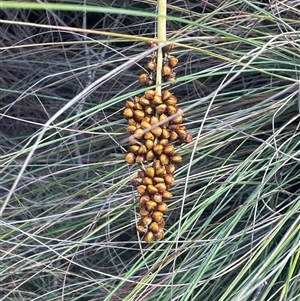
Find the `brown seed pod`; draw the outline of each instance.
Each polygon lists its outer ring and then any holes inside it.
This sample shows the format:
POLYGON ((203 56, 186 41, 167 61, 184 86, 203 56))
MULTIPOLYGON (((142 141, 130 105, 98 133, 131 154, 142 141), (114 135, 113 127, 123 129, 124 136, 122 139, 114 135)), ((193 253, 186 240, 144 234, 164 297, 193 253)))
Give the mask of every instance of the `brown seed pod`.
POLYGON ((143 217, 141 221, 143 225, 148 226, 150 225, 153 219, 153 218, 148 215, 148 216, 143 217))
POLYGON ((151 132, 155 137, 160 137, 162 132, 162 128, 160 127, 156 127, 152 129, 151 132))
POLYGON ((150 71, 155 71, 157 67, 157 65, 155 61, 153 60, 151 60, 147 62, 146 68, 150 71))
POLYGON ((148 47, 150 48, 154 48, 158 46, 158 43, 154 41, 150 40, 152 41, 147 41, 145 42, 148 47))
POLYGON ((166 139, 168 139, 170 135, 170 131, 168 129, 164 128, 162 130, 161 138, 168 140, 166 139))
POLYGON ((146 204, 146 209, 150 212, 154 211, 157 207, 157 203, 155 201, 149 200, 146 204))
POLYGON ((138 129, 134 132, 134 135, 136 139, 142 139, 144 135, 144 130, 140 128, 138 129))
POLYGON ((157 193, 158 193, 158 189, 154 186, 152 185, 148 185, 147 188, 148 192, 153 195, 157 193))
POLYGON ((163 132, 162 135, 159 137, 164 139, 160 139, 159 141, 159 145, 160 144, 164 147, 166 147, 169 143, 168 139, 166 138, 164 138, 163 137, 163 132))
POLYGON ((147 191, 147 186, 145 185, 139 185, 137 188, 138 193, 141 195, 145 195, 147 191))
POLYGON ((135 153, 133 154, 138 154, 138 151, 140 146, 136 144, 135 145, 131 145, 130 148, 130 152, 135 153))
POLYGON ((160 121, 165 121, 164 125, 169 121, 165 120, 169 117, 168 116, 164 114, 161 114, 159 117, 159 121, 162 122, 160 121))
POLYGON ((130 152, 126 154, 125 157, 125 161, 130 164, 131 164, 135 163, 136 157, 133 153, 130 152))
POLYGON ((152 125, 154 125, 159 122, 159 119, 155 116, 151 116, 150 123, 152 125))
POLYGON ((130 118, 134 116, 134 112, 132 108, 125 108, 124 113, 123 114, 126 119, 130 118))
POLYGON ((165 225, 165 221, 163 218, 159 223, 158 221, 158 225, 160 229, 164 227, 165 225))
POLYGON ((164 53, 168 53, 171 52, 174 47, 174 44, 170 44, 165 46, 164 46, 162 50, 163 50, 164 53))
POLYGON ((145 208, 144 206, 140 208, 140 212, 139 212, 142 218, 143 217, 148 216, 150 213, 151 212, 147 211, 146 206, 145 208))
POLYGON ((161 96, 156 94, 153 99, 153 104, 157 106, 161 104, 163 104, 162 97, 161 96))
POLYGON ((186 127, 183 125, 178 125, 170 124, 169 128, 171 132, 172 131, 178 132, 176 131, 178 130, 186 130, 186 127))
POLYGON ((154 141, 155 137, 151 132, 146 132, 144 135, 144 139, 146 140, 150 140, 154 141))
POLYGON ((173 175, 171 174, 166 174, 164 180, 165 178, 165 183, 168 185, 172 185, 175 181, 175 179, 173 175))
POLYGON ((166 203, 162 202, 163 203, 158 204, 157 209, 157 211, 159 211, 163 213, 166 213, 168 209, 168 207, 166 203))
POLYGON ((145 235, 144 238, 145 242, 150 244, 151 243, 155 240, 155 237, 153 232, 152 231, 148 231, 145 235))
POLYGON ((189 133, 188 132, 185 138, 184 137, 184 142, 189 143, 191 143, 193 140, 193 136, 189 133))
POLYGON ((134 110, 134 119, 137 121, 143 120, 141 119, 143 118, 145 114, 143 110, 134 110))
POLYGON ((140 155, 145 155, 147 152, 148 151, 145 145, 141 145, 139 148, 138 153, 140 155))
POLYGON ((127 125, 126 131, 131 134, 135 133, 133 132, 138 128, 134 125, 129 125, 128 127, 127 125))
POLYGON ((139 170, 137 174, 138 174, 138 177, 143 178, 145 177, 145 175, 144 171, 140 170, 139 170))
POLYGON ((157 233, 159 231, 159 227, 157 223, 156 222, 152 222, 149 226, 149 230, 153 232, 153 233, 157 233))
POLYGON ((160 228, 154 235, 156 237, 154 238, 161 239, 164 237, 164 230, 160 228))
POLYGON ((153 168, 156 170, 162 167, 162 166, 159 160, 157 160, 153 162, 153 168))
POLYGON ((168 58, 168 62, 169 66, 173 68, 177 66, 179 61, 175 56, 169 56, 168 58))
POLYGON ((128 101, 130 100, 126 101, 125 106, 127 108, 133 108, 134 106, 134 102, 132 101, 128 101))
POLYGON ((169 105, 168 107, 167 105, 167 110, 166 111, 169 116, 174 115, 176 112, 176 107, 174 106, 169 105))
POLYGON ((146 114, 150 116, 154 113, 154 109, 150 106, 147 106, 144 110, 145 114, 146 114))
POLYGON ((155 144, 157 145, 154 145, 153 150, 154 153, 158 155, 161 155, 163 153, 164 149, 163 145, 159 144, 155 144))
POLYGON ((184 141, 185 140, 187 135, 187 131, 184 129, 180 128, 176 130, 176 132, 180 139, 184 141))
POLYGON ((129 125, 136 125, 136 122, 134 118, 129 118, 127 121, 129 125))
POLYGON ((163 213, 159 211, 154 211, 152 214, 152 220, 158 223, 163 219, 163 213))
POLYGON ((164 177, 166 174, 166 169, 163 167, 161 167, 157 169, 156 168, 155 172, 158 177, 164 177))
POLYGON ((155 175, 155 169, 152 167, 147 167, 145 171, 145 173, 148 177, 153 178, 155 175))
POLYGON ((167 165, 169 162, 169 157, 167 155, 163 154, 161 154, 159 158, 160 161, 162 165, 167 165))
POLYGON ((152 178, 148 177, 145 177, 142 182, 142 184, 146 186, 151 185, 153 185, 153 182, 152 178))
POLYGON ((154 145, 154 141, 152 140, 146 140, 145 143, 144 143, 148 150, 151 150, 152 149, 154 145))
POLYGON ((167 90, 164 90, 162 93, 162 98, 164 102, 172 96, 173 94, 167 90))
POLYGON ((183 118, 182 115, 178 115, 180 116, 177 116, 172 119, 172 123, 175 124, 181 124, 183 122, 183 118))
POLYGON ((150 100, 145 97, 141 97, 140 100, 140 104, 145 107, 150 105, 150 100))
POLYGON ((156 110, 158 114, 162 114, 165 113, 166 109, 167 109, 167 105, 163 103, 163 104, 158 105, 156 108, 156 110))
POLYGON ((172 74, 168 75, 169 76, 164 76, 164 80, 167 82, 172 82, 176 80, 176 72, 174 71, 173 70, 172 74))
POLYGON ((151 118, 149 117, 151 116, 144 116, 142 120, 141 119, 141 123, 144 122, 150 123, 151 118))
POLYGON ((141 122, 141 128, 144 129, 151 127, 151 125, 148 121, 144 120, 141 122))
POLYGON ((173 144, 170 144, 164 147, 164 154, 168 155, 166 156, 170 156, 174 155, 175 149, 173 144))
POLYGON ((157 193, 153 195, 153 200, 157 203, 162 203, 163 199, 162 195, 158 193, 157 193))
POLYGON ((150 85, 150 81, 149 74, 145 73, 141 73, 143 74, 140 74, 139 78, 139 82, 142 84, 146 85, 150 85))
POLYGON ((167 190, 166 184, 164 183, 157 183, 159 184, 155 184, 155 188, 157 188, 158 192, 162 194, 163 194, 163 192, 167 190))
POLYGON ((138 164, 140 164, 144 162, 145 161, 145 157, 141 155, 138 155, 136 158, 135 162, 138 164))
POLYGON ((175 106, 177 103, 177 98, 173 95, 171 95, 165 102, 166 106, 167 105, 175 106))
POLYGON ((175 131, 171 131, 170 134, 169 139, 172 141, 176 141, 177 140, 179 136, 178 135, 175 131))
POLYGON ((140 99, 140 97, 138 96, 134 96, 134 101, 135 105, 137 103, 139 103, 140 99))
POLYGON ((145 93, 145 97, 149 100, 153 100, 153 99, 156 94, 157 93, 153 90, 146 90, 145 93))
POLYGON ((131 183, 132 185, 132 186, 136 187, 142 184, 143 179, 139 177, 132 179, 131 183))
POLYGON ((168 191, 165 191, 165 193, 164 191, 162 195, 163 199, 167 199, 165 200, 170 199, 171 199, 173 195, 172 194, 172 193, 168 191))
POLYGON ((153 181, 155 184, 160 183, 164 183, 165 182, 164 178, 160 177, 155 177, 154 176, 153 181))
POLYGON ((174 155, 170 157, 171 162, 176 164, 180 164, 182 161, 182 157, 179 155, 174 155))
POLYGON ((169 174, 173 174, 174 173, 176 168, 174 164, 168 164, 170 165, 166 166, 166 172, 169 174))
POLYGON ((168 65, 167 64, 163 65, 162 70, 163 77, 164 76, 169 76, 173 73, 173 69, 168 65))
POLYGON ((150 162, 154 160, 155 156, 154 152, 151 150, 149 150, 146 155, 145 157, 146 161, 150 162))
POLYGON ((147 232, 147 228, 145 226, 139 225, 137 227, 137 231, 141 234, 145 234, 147 232))
POLYGON ((143 110, 143 106, 139 103, 135 103, 133 109, 136 110, 143 110))
POLYGON ((145 206, 146 202, 150 200, 150 196, 146 194, 142 196, 139 198, 139 203, 140 207, 141 207, 145 206))

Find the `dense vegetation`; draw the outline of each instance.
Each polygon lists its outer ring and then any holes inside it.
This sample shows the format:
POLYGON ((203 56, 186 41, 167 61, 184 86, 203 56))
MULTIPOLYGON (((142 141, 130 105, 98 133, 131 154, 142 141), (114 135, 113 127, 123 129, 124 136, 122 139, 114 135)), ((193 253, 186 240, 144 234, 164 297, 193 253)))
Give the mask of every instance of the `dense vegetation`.
POLYGON ((168 1, 167 38, 176 45, 172 52, 179 60, 176 85, 164 84, 177 98, 185 112, 184 124, 195 140, 191 143, 180 145, 177 150, 184 160, 177 169, 166 216, 165 237, 149 245, 137 234, 138 196, 130 181, 136 177, 138 166, 125 163, 124 158, 129 146, 126 120, 123 116, 125 101, 142 94, 147 88, 138 82, 140 71, 151 55, 144 41, 156 36, 156 1, 87 1, 50 2, 0 2, 0 133, 1 137, 0 170, 1 187, 0 212, 0 301, 98 300, 266 301, 277 300, 288 301, 299 300, 300 200, 299 196, 300 144, 299 128, 300 4, 296 1, 248 1, 244 0, 222 1, 168 1))

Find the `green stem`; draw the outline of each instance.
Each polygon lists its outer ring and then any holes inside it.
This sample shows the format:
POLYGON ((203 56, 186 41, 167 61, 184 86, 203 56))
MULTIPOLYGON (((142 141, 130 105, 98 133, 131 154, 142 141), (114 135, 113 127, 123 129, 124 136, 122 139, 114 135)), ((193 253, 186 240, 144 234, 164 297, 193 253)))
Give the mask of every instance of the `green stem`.
POLYGON ((157 31, 157 37, 159 42, 159 46, 160 46, 157 53, 157 60, 156 81, 156 93, 157 95, 161 95, 162 72, 163 60, 163 54, 162 47, 166 42, 166 18, 167 4, 167 0, 158 0, 158 10, 157 31))

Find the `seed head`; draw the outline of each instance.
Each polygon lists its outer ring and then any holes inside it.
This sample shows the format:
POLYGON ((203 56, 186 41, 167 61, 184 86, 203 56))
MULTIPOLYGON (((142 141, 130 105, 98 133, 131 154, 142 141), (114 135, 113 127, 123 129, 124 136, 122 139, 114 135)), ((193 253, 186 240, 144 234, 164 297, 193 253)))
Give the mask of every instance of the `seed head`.
POLYGON ((136 156, 132 153, 127 153, 125 157, 125 161, 130 164, 136 163, 135 162, 136 156))
POLYGON ((159 204, 158 203, 157 210, 158 211, 159 211, 163 213, 167 212, 168 208, 167 204, 163 202, 159 204))
POLYGON ((154 211, 152 214, 152 220, 158 223, 163 219, 163 213, 159 211, 154 211))
POLYGON ((153 233, 157 233, 159 231, 159 227, 157 223, 156 222, 152 222, 149 226, 149 230, 153 232, 153 233))
POLYGON ((175 56, 169 56, 168 58, 168 62, 169 66, 173 68, 177 66, 179 61, 175 56))
POLYGON ((164 236, 164 230, 160 228, 161 229, 157 230, 159 231, 154 234, 155 238, 160 239, 162 239, 164 236))
POLYGON ((148 215, 149 216, 144 216, 142 219, 142 224, 146 226, 149 226, 151 223, 153 219, 148 215))
POLYGON ((149 244, 153 242, 155 238, 155 237, 152 231, 148 231, 145 235, 144 239, 146 243, 150 243, 149 244))
POLYGON ((158 204, 154 201, 149 200, 146 204, 146 209, 150 212, 154 211, 156 209, 157 205, 158 204))
POLYGON ((137 231, 141 234, 145 234, 147 232, 147 228, 145 226, 139 225, 137 227, 137 231))

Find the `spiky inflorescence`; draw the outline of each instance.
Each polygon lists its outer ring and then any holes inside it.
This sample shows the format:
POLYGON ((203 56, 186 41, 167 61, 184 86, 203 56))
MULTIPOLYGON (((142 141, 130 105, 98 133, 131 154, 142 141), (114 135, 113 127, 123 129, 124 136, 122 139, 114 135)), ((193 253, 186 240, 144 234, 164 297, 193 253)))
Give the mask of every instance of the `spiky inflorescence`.
MULTIPOLYGON (((140 196, 139 201, 141 218, 137 227, 138 232, 143 234, 146 242, 151 243, 156 239, 160 239, 164 237, 164 231, 163 229, 165 224, 164 215, 168 209, 166 202, 173 196, 169 190, 174 181, 175 165, 182 162, 182 157, 175 152, 175 144, 193 141, 192 135, 187 132, 185 126, 181 125, 182 121, 183 111, 177 105, 177 98, 167 90, 162 91, 162 95, 158 95, 154 90, 147 90, 143 97, 136 96, 133 101, 127 101, 125 106, 124 115, 128 122, 127 132, 132 135, 130 141, 130 148, 125 157, 127 163, 132 164, 136 163, 141 167, 137 177, 133 179, 132 185, 136 187, 140 196)), ((168 53, 174 48, 171 44, 163 48, 164 54, 164 63, 162 67, 162 74, 165 81, 174 81, 176 75, 173 69, 178 63, 178 59, 168 53)), ((156 70, 156 59, 154 54, 151 60, 148 62, 146 67, 149 73, 142 72, 139 79, 142 84, 150 85, 154 84, 154 74, 156 70)), ((147 43, 149 47, 156 47, 154 42, 147 43)))

